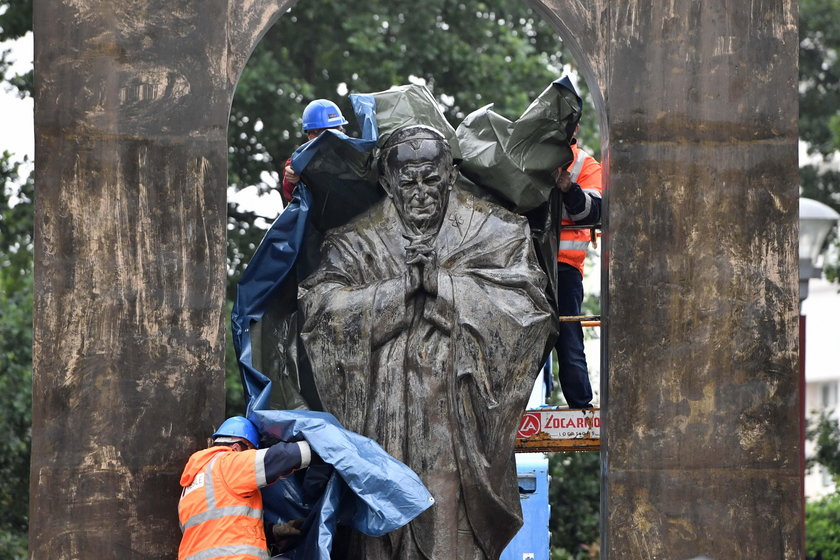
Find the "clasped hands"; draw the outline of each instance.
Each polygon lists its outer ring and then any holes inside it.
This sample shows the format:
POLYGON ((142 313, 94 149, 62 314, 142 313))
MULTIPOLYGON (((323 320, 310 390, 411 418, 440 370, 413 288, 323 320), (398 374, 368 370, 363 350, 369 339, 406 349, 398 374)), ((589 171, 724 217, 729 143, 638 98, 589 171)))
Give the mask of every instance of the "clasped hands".
POLYGON ((408 296, 412 296, 417 292, 422 290, 431 295, 437 295, 437 277, 438 269, 436 252, 431 244, 433 238, 425 237, 414 238, 408 237, 409 243, 406 247, 406 263, 408 267, 407 279, 408 289, 408 296))

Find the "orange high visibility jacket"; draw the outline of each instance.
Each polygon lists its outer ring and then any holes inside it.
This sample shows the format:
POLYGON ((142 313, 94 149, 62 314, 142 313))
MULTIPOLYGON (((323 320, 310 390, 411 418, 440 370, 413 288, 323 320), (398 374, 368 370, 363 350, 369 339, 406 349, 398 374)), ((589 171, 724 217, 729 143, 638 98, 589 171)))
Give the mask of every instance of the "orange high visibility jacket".
MULTIPOLYGON (((600 164, 594 157, 581 150, 576 143, 571 145, 574 158, 568 169, 573 183, 577 183, 587 197, 596 198, 600 201, 602 193, 602 173, 600 164)), ((561 230, 558 249, 558 262, 566 263, 578 269, 582 276, 585 257, 589 245, 591 233, 589 229, 570 229, 561 230)), ((562 225, 568 225, 579 223, 593 223, 585 219, 589 216, 590 200, 580 214, 570 215, 564 205, 562 215, 562 225)))
POLYGON ((207 558, 231 560, 252 560, 269 558, 263 522, 263 502, 259 488, 267 486, 264 463, 266 449, 235 451, 225 446, 216 446, 196 452, 190 458, 182 474, 180 481, 182 491, 178 509, 180 523, 183 534, 178 556, 178 560, 194 560, 207 558))

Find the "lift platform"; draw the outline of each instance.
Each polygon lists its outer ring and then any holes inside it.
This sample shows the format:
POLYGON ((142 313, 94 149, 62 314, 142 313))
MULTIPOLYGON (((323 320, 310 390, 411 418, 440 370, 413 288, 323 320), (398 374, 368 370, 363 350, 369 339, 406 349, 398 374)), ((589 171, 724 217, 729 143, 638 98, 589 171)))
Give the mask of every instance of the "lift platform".
MULTIPOLYGON (((600 450, 600 408, 580 409, 544 405, 534 406, 533 394, 528 408, 521 418, 515 444, 515 453, 594 451, 600 450)), ((601 327, 601 317, 597 315, 578 315, 576 316, 559 316, 560 322, 579 322, 584 327, 601 327)), ((536 385, 541 386, 541 378, 536 385)), ((542 400, 536 402, 544 402, 544 394, 542 400)))

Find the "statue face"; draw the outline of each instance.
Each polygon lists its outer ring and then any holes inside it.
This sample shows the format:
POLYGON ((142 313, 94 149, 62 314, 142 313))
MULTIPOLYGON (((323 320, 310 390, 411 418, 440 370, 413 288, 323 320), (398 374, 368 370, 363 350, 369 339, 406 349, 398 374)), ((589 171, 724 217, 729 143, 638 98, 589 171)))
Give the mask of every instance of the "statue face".
POLYGON ((424 233, 429 233, 437 230, 441 223, 446 209, 450 187, 454 175, 451 163, 438 142, 426 140, 404 142, 392 150, 387 161, 386 188, 391 196, 403 222, 410 227, 424 233))
POLYGON ((440 223, 445 205, 445 201, 449 184, 449 174, 433 161, 414 163, 406 163, 398 171, 395 178, 396 185, 392 185, 394 201, 403 220, 421 229, 426 229, 431 226, 436 226, 440 223))

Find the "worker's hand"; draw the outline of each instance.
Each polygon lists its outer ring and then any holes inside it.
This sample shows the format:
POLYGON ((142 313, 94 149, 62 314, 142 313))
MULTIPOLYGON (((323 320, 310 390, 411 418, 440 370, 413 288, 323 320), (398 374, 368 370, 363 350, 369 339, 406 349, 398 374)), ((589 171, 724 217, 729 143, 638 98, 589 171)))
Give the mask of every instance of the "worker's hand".
POLYGON ((572 183, 570 173, 565 169, 558 169, 555 179, 555 185, 560 191, 564 193, 568 192, 571 188, 572 183))
POLYGON ((276 539, 293 536, 298 536, 302 534, 301 528, 305 518, 300 518, 286 522, 274 524, 272 527, 272 533, 275 538, 276 539))
POLYGON ((284 172, 284 180, 288 182, 293 184, 297 184, 300 180, 300 176, 296 174, 290 165, 285 167, 284 172))
POLYGON ((282 553, 297 547, 300 543, 302 536, 301 528, 305 519, 301 518, 283 523, 274 524, 271 529, 274 545, 278 552, 282 553))

